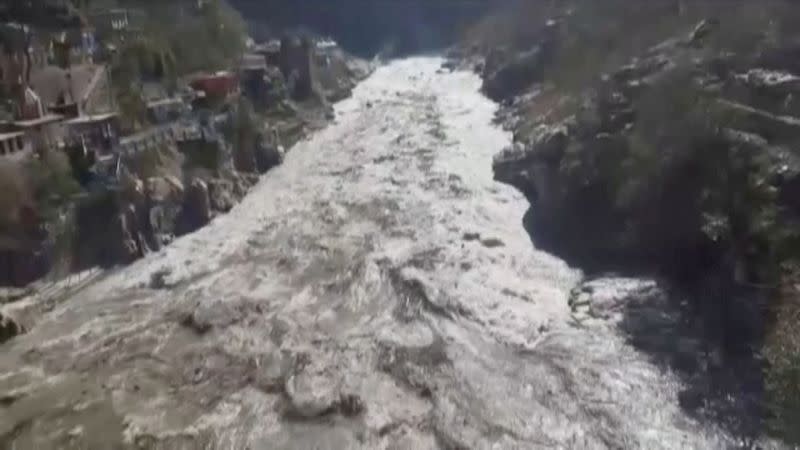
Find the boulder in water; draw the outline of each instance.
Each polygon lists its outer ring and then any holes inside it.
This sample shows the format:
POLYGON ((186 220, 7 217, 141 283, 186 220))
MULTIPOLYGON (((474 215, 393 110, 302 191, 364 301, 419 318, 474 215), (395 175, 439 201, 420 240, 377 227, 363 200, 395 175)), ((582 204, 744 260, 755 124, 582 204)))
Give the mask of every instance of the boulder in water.
POLYGON ((236 203, 236 197, 234 194, 234 188, 233 183, 227 180, 217 179, 208 182, 208 188, 211 208, 216 211, 225 212, 230 211, 236 203))
POLYGON ((25 333, 25 329, 18 323, 12 318, 0 314, 0 344, 4 343, 9 340, 21 334, 25 333))
POLYGON ((275 132, 261 134, 255 149, 255 159, 256 167, 259 173, 265 173, 278 165, 282 164, 284 156, 283 152, 283 148, 280 144, 280 140, 275 132))

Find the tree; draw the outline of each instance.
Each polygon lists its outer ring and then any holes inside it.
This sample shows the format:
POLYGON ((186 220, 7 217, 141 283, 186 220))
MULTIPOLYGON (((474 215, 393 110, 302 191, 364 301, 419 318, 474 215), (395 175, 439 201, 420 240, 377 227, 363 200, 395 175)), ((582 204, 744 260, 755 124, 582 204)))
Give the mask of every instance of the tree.
POLYGON ((80 15, 72 3, 53 0, 0 0, 0 22, 16 23, 21 26, 20 30, 24 37, 21 49, 25 57, 26 65, 24 80, 26 85, 29 81, 32 64, 32 58, 30 52, 34 34, 32 29, 49 30, 55 31, 82 26, 83 21, 80 15))

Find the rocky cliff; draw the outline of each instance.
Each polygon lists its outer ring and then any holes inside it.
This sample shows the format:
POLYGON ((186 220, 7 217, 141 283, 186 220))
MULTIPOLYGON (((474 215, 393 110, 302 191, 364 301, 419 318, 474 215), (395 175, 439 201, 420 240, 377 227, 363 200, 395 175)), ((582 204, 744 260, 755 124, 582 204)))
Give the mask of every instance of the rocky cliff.
POLYGON ((501 63, 493 62, 491 53, 483 69, 486 92, 507 105, 503 120, 515 132, 516 143, 495 159, 495 177, 520 188, 537 207, 531 226, 560 253, 603 259, 614 258, 654 262, 659 267, 689 276, 703 273, 687 260, 702 265, 726 262, 742 281, 758 250, 731 247, 755 239, 756 209, 774 207, 787 221, 798 212, 793 201, 799 157, 790 149, 800 136, 795 100, 798 83, 794 41, 767 36, 748 48, 730 48, 717 19, 701 20, 608 71, 600 72, 584 89, 568 92, 544 80, 559 62, 560 41, 569 31, 569 18, 563 23, 546 25, 544 29, 561 28, 527 50, 514 52, 501 63), (765 188, 747 188, 749 176, 765 188), (724 228, 724 237, 711 231, 714 225, 724 228), (777 192, 775 203, 767 200, 769 190, 777 192), (709 198, 725 190, 731 198, 709 198))
POLYGON ((797 309, 797 291, 789 287, 797 274, 798 175, 800 171, 800 109, 797 103, 800 76, 798 35, 792 24, 800 10, 790 2, 774 1, 758 5, 713 1, 691 3, 656 1, 645 5, 622 1, 610 1, 604 10, 588 0, 575 9, 558 12, 506 40, 481 47, 482 36, 460 50, 483 76, 485 93, 505 105, 498 118, 514 133, 514 144, 494 158, 495 179, 518 187, 532 204, 524 223, 538 245, 591 272, 614 270, 629 274, 654 273, 665 277, 695 300, 687 320, 696 322, 713 347, 720 347, 726 366, 737 367, 745 380, 726 387, 734 398, 776 411, 770 418, 785 437, 800 406, 795 400, 797 377, 790 372, 800 358, 800 346, 782 317, 797 309), (764 351, 764 338, 775 334, 775 322, 783 333, 766 345, 770 364, 751 356, 764 351), (770 400, 759 397, 765 389, 770 400))

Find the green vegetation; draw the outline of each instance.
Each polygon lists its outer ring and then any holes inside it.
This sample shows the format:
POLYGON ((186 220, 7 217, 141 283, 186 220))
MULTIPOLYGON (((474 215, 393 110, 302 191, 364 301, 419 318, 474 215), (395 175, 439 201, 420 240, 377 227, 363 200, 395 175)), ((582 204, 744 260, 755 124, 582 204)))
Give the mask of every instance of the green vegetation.
POLYGON ((141 8, 146 16, 144 30, 127 36, 121 41, 112 58, 112 78, 125 129, 135 131, 147 124, 146 109, 139 84, 144 81, 161 82, 170 92, 176 88, 180 76, 199 71, 214 71, 228 68, 239 59, 244 49, 246 30, 244 22, 237 12, 221 0, 211 0, 199 9, 194 1, 162 2, 139 0, 118 0, 118 6, 141 8))
POLYGON ((120 6, 139 8, 145 13, 146 21, 142 35, 150 41, 151 54, 169 55, 171 69, 178 75, 183 75, 197 71, 211 71, 225 69, 238 60, 243 52, 247 31, 244 21, 238 13, 223 0, 208 0, 199 7, 197 2, 184 0, 170 2, 147 0, 117 0, 120 6))
POLYGON ((178 72, 182 74, 205 70, 216 70, 228 68, 239 59, 244 49, 244 43, 246 36, 246 27, 243 20, 236 11, 222 1, 217 0, 207 3, 201 10, 199 15, 169 28, 168 38, 172 46, 178 62, 178 72))
POLYGON ((49 275, 57 278, 70 272, 72 268, 74 225, 72 218, 72 207, 75 196, 80 192, 80 187, 73 176, 71 167, 67 156, 60 152, 45 152, 42 157, 30 160, 25 168, 30 194, 35 202, 40 220, 48 230, 47 243, 52 256, 53 266, 49 275))
POLYGON ((123 128, 129 131, 135 131, 147 124, 147 108, 138 84, 144 79, 157 81, 173 89, 177 82, 176 69, 176 59, 168 43, 156 36, 139 36, 125 43, 114 56, 111 65, 111 70, 114 89, 121 114, 123 128))
POLYGON ((45 222, 49 222, 57 220, 74 195, 80 192, 80 187, 72 175, 71 167, 68 158, 61 152, 54 151, 52 152, 45 152, 41 158, 34 158, 29 161, 26 169, 33 198, 38 206, 39 213, 45 222))

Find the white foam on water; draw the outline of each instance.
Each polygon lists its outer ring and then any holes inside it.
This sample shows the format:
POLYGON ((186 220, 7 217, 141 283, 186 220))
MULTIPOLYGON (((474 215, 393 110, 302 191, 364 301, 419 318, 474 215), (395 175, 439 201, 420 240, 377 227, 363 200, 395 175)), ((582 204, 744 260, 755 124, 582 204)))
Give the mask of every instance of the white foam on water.
MULTIPOLYGON (((479 93, 480 78, 471 72, 440 72, 441 58, 414 58, 385 64, 355 89, 353 97, 336 105, 336 122, 294 147, 283 165, 268 173, 239 205, 201 230, 105 278, 58 307, 0 357, 0 370, 22 373, 26 366, 44 366, 42 375, 22 377, 15 387, 34 391, 57 372, 72 373, 98 384, 98 392, 113 393, 109 416, 119 416, 131 440, 147 435, 175 444, 175 438, 229 448, 391 448, 397 442, 416 447, 523 448, 722 448, 725 437, 685 416, 677 404, 678 382, 628 345, 613 325, 586 328, 573 326, 567 299, 582 275, 557 258, 536 249, 521 224, 528 204, 520 192, 492 180, 491 157, 511 142, 509 134, 491 123, 497 106, 479 93), (285 392, 286 370, 298 372, 327 402, 331 392, 356 395, 363 403, 363 420, 340 416, 327 422, 291 416, 292 397, 303 392, 285 392), (154 272, 164 271, 169 289, 151 290, 148 285, 154 272), (159 404, 158 421, 143 411, 159 404)), ((25 412, 0 410, 0 423, 33 418, 31 433, 46 429, 49 436, 59 436, 61 423, 48 404, 29 405, 25 412)), ((112 433, 89 422, 84 424, 86 435, 112 433)))

